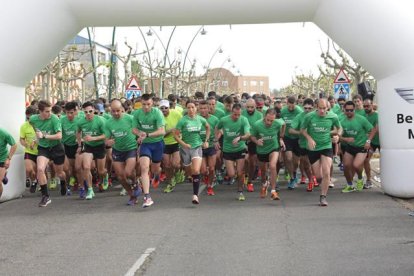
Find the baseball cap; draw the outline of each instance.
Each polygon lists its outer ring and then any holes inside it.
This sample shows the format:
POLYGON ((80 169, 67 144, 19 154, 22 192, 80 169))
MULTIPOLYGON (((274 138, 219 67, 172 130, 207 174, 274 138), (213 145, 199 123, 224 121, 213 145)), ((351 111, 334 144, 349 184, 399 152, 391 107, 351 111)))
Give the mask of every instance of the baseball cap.
POLYGON ((158 106, 162 107, 163 106, 169 108, 170 106, 169 101, 167 100, 161 100, 160 103, 160 105, 158 106))

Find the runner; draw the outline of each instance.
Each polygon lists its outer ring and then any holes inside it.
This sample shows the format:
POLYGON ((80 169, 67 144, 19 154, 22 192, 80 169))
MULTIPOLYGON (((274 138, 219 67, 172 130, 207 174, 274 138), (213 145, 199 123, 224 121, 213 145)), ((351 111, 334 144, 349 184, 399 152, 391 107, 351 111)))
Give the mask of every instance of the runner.
MULTIPOLYGON (((252 139, 247 141, 248 156, 247 161, 248 166, 247 185, 247 192, 254 192, 254 188, 253 181, 255 176, 255 172, 257 164, 257 159, 256 144, 252 139)), ((263 116, 261 111, 256 110, 256 103, 254 99, 248 99, 246 102, 246 109, 242 110, 242 114, 248 121, 250 126, 252 126, 258 121, 262 120, 263 116)))
POLYGON ((33 127, 29 122, 30 116, 37 114, 37 109, 32 106, 28 106, 25 113, 26 115, 26 119, 25 123, 21 126, 20 131, 20 143, 25 149, 25 153, 24 158, 26 173, 26 187, 29 188, 31 193, 35 193, 37 185, 36 172, 37 169, 36 164, 38 152, 36 135, 35 131, 33 127))
POLYGON ((1 128, 0 129, 0 179, 3 181, 0 181, 0 198, 1 198, 3 191, 3 183, 5 186, 8 182, 8 180, 6 174, 7 174, 7 170, 10 166, 11 160, 17 148, 17 145, 13 137, 5 130, 1 128), (8 144, 10 147, 10 149, 8 149, 8 144))
POLYGON ((280 199, 276 190, 277 172, 277 166, 280 148, 284 149, 284 142, 280 135, 283 125, 283 124, 280 120, 276 120, 276 111, 273 109, 268 109, 265 114, 264 118, 255 122, 251 128, 251 139, 257 146, 257 157, 260 163, 262 174, 262 188, 260 194, 261 198, 266 198, 268 187, 268 181, 266 177, 268 171, 270 175, 271 195, 271 199, 276 200, 280 199))
POLYGON ((373 105, 371 100, 369 99, 365 99, 363 103, 363 106, 365 110, 365 115, 368 121, 373 125, 375 133, 375 135, 371 142, 371 146, 369 150, 368 149, 368 153, 367 157, 364 162, 364 167, 366 175, 366 181, 364 185, 364 189, 368 189, 372 188, 371 175, 371 170, 370 161, 374 152, 378 149, 380 151, 379 129, 378 124, 378 113, 373 109, 373 105))
POLYGON ((228 176, 231 178, 236 175, 235 168, 235 164, 237 171, 237 181, 238 185, 239 201, 244 201, 245 197, 243 193, 245 156, 246 152, 246 142, 250 136, 250 126, 247 119, 241 115, 241 104, 235 104, 232 108, 232 115, 221 118, 216 127, 215 134, 215 140, 214 140, 216 149, 220 149, 219 139, 223 134, 223 158, 224 158, 228 176))
POLYGON ((121 101, 115 98, 111 103, 111 111, 112 117, 106 121, 105 126, 106 145, 112 147, 112 153, 113 165, 117 178, 130 197, 127 204, 131 206, 137 204, 137 198, 139 195, 141 190, 137 182, 135 169, 137 154, 137 148, 136 137, 132 132, 133 116, 123 112, 124 110, 121 101))
POLYGON ((83 182, 86 182, 88 189, 85 199, 90 200, 95 196, 93 189, 92 172, 93 162, 96 161, 96 167, 100 178, 104 186, 108 185, 108 177, 105 165, 105 159, 106 155, 105 146, 105 119, 99 115, 95 115, 95 107, 93 103, 88 101, 83 104, 82 108, 85 114, 85 118, 80 118, 78 122, 78 130, 77 134, 78 148, 77 152, 78 154, 82 153, 81 156, 83 182), (81 145, 81 141, 83 141, 83 146, 81 145))
POLYGON ((202 161, 202 148, 207 149, 210 135, 210 126, 205 119, 197 114, 196 106, 194 101, 190 100, 186 105, 187 113, 178 123, 174 132, 174 137, 180 145, 180 154, 182 162, 185 167, 191 166, 191 170, 193 186, 193 191, 192 204, 199 204, 198 192, 199 193, 200 172, 202 161), (204 140, 201 139, 201 135, 200 133, 203 125, 205 126, 206 132, 204 140))
POLYGON ((58 117, 51 113, 51 105, 49 102, 41 100, 38 104, 39 114, 31 116, 29 121, 35 130, 38 141, 37 173, 37 177, 42 193, 42 198, 39 204, 39 207, 45 207, 51 203, 47 185, 47 179, 45 171, 50 159, 53 162, 53 167, 55 174, 59 177, 61 185, 61 196, 66 195, 66 176, 63 170, 65 155, 63 144, 61 143, 62 135, 62 130, 60 121, 58 117))
POLYGON ((329 188, 330 178, 330 170, 332 162, 333 151, 332 150, 331 135, 335 135, 339 133, 341 127, 338 118, 335 114, 327 112, 328 108, 328 104, 327 100, 322 98, 318 102, 318 108, 316 112, 311 112, 305 116, 304 122, 301 126, 301 132, 307 140, 308 144, 308 156, 314 173, 317 179, 318 183, 321 183, 320 206, 328 206, 327 197, 327 193, 329 188))
POLYGON ((361 191, 364 186, 362 173, 364 166, 364 162, 367 156, 367 152, 371 145, 371 141, 374 136, 376 131, 368 120, 363 116, 355 114, 355 103, 349 100, 345 105, 345 115, 347 116, 340 121, 343 129, 343 133, 340 137, 341 141, 345 142, 346 144, 343 162, 344 162, 344 167, 345 177, 347 181, 347 186, 342 191, 343 193, 347 193, 355 191, 361 191), (356 183, 356 189, 353 184, 353 177, 356 172, 358 179, 356 183))
POLYGON ((184 173, 180 171, 181 166, 180 159, 179 146, 178 142, 174 139, 174 131, 177 124, 180 120, 182 116, 180 111, 174 109, 170 109, 170 105, 169 101, 165 100, 161 100, 160 105, 160 109, 164 116, 165 124, 165 131, 166 133, 164 137, 164 151, 163 155, 162 164, 163 169, 166 173, 166 179, 168 183, 167 187, 164 190, 165 193, 171 193, 175 188, 176 184, 184 181, 185 177, 184 173))
POLYGON ((143 185, 144 197, 143 208, 149 207, 154 203, 150 195, 149 190, 150 180, 149 176, 150 168, 154 175, 153 186, 157 187, 159 183, 159 177, 160 165, 162 158, 164 145, 163 138, 165 134, 165 122, 164 117, 160 110, 152 106, 153 104, 150 94, 143 94, 141 99, 142 103, 142 108, 137 110, 133 113, 134 118, 133 125, 133 132, 138 138, 138 143, 141 144, 139 151, 139 162, 142 185, 143 185))
POLYGON ((213 115, 209 114, 209 105, 206 100, 199 103, 199 112, 202 117, 206 120, 210 127, 210 138, 206 140, 206 128, 202 125, 201 136, 201 140, 204 141, 208 140, 208 148, 203 148, 201 172, 204 176, 205 181, 204 181, 207 186, 207 195, 211 196, 215 195, 213 188, 213 182, 215 177, 214 174, 216 165, 216 161, 217 157, 216 154, 216 150, 214 146, 214 139, 215 135, 213 131, 219 120, 218 118, 213 115))

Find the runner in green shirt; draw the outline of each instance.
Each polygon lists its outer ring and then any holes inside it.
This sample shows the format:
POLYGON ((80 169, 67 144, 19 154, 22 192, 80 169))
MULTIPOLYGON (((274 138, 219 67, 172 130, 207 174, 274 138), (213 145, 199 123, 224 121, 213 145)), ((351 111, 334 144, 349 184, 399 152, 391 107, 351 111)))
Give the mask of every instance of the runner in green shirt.
MULTIPOLYGON (((257 164, 257 158, 256 145, 253 141, 249 140, 247 142, 248 156, 247 160, 248 162, 247 166, 248 168, 247 173, 248 171, 247 188, 248 192, 254 192, 254 188, 253 181, 257 164)), ((246 101, 245 109, 242 112, 242 116, 246 117, 251 127, 258 121, 263 119, 263 115, 261 111, 256 110, 256 101, 251 98, 246 101)))
POLYGON ((379 129, 378 122, 378 113, 374 110, 372 102, 370 99, 365 99, 363 103, 363 106, 365 110, 365 115, 369 122, 373 125, 375 133, 375 135, 371 142, 371 147, 368 151, 368 153, 367 157, 364 162, 364 167, 366 176, 366 180, 364 185, 364 189, 368 189, 372 188, 371 177, 371 170, 370 161, 374 152, 378 149, 380 151, 379 129))
POLYGON ((219 139, 223 134, 223 155, 228 176, 231 178, 235 176, 235 163, 237 170, 237 177, 239 197, 240 202, 245 200, 245 196, 243 195, 244 175, 245 174, 244 169, 246 149, 246 142, 250 136, 250 126, 247 119, 241 115, 241 104, 234 104, 232 108, 232 115, 221 118, 215 129, 215 143, 216 149, 220 149, 219 139))
MULTIPOLYGON (((91 200, 95 195, 92 186, 93 184, 91 170, 92 164, 96 159, 96 167, 103 186, 107 186, 108 176, 105 165, 106 158, 105 143, 105 119, 99 115, 95 115, 95 107, 93 103, 88 101, 83 104, 82 108, 85 114, 85 118, 80 118, 78 122, 78 130, 77 135, 78 145, 80 145, 80 141, 83 140, 83 147, 81 156, 82 162, 82 169, 83 181, 86 181, 88 188, 86 196, 86 200, 91 200)), ((78 153, 80 153, 82 149, 78 148, 78 153)))
POLYGON ((214 139, 215 135, 213 131, 219 120, 218 118, 208 112, 210 111, 208 101, 201 101, 199 104, 199 112, 202 117, 207 120, 210 127, 210 135, 209 139, 206 139, 206 129, 203 125, 201 132, 201 137, 202 141, 208 140, 208 147, 203 150, 203 157, 202 161, 201 172, 204 176, 204 181, 207 186, 207 195, 215 195, 213 188, 213 182, 215 177, 214 175, 216 164, 217 157, 217 153, 214 144, 214 139), (208 171, 206 170, 208 166, 208 171))
POLYGON ((305 116, 304 122, 301 127, 301 134, 304 135, 308 142, 308 156, 314 173, 317 179, 318 183, 321 183, 320 207, 329 205, 326 198, 329 187, 330 179, 330 171, 332 163, 332 158, 333 154, 332 150, 331 135, 337 135, 339 132, 341 127, 338 118, 335 114, 328 112, 328 101, 325 99, 319 99, 317 109, 315 112, 311 112, 305 116))
MULTIPOLYGON (((271 194, 271 198, 274 200, 280 200, 279 196, 276 190, 277 172, 277 166, 280 148, 284 148, 284 142, 280 135, 283 125, 280 121, 276 120, 276 113, 274 109, 268 109, 263 119, 254 123, 251 128, 251 139, 257 146, 257 156, 260 163, 262 174, 264 176, 269 172, 270 176, 271 194)), ((267 194, 268 184, 267 178, 263 176, 262 181, 261 198, 265 198, 267 194)))
POLYGON ((362 177, 362 174, 367 153, 371 145, 371 140, 375 134, 375 130, 373 131, 373 127, 365 117, 355 114, 355 109, 356 105, 351 101, 346 102, 344 110, 347 117, 340 121, 343 131, 343 132, 339 139, 347 143, 343 159, 345 177, 348 185, 341 191, 345 193, 362 190, 364 185, 362 177), (358 178, 355 189, 352 181, 355 173, 357 174, 358 178))
POLYGON ((163 140, 165 133, 165 121, 163 115, 159 109, 153 107, 153 101, 150 94, 143 94, 141 98, 142 108, 137 110, 133 114, 134 118, 133 123, 133 132, 138 138, 138 143, 140 144, 139 155, 139 163, 144 194, 144 199, 143 208, 149 207, 154 203, 149 193, 149 184, 150 186, 149 171, 151 165, 151 171, 154 176, 152 183, 154 188, 157 188, 159 184, 159 180, 160 166, 163 155, 164 144, 163 140))
POLYGON ((36 174, 37 168, 36 164, 38 152, 36 135, 35 131, 33 127, 29 122, 30 116, 31 116, 37 113, 37 109, 32 106, 28 106, 25 113, 26 115, 26 119, 25 123, 21 126, 20 131, 20 143, 25 149, 25 153, 24 158, 26 174, 26 187, 30 187, 30 192, 33 193, 36 191, 37 181, 36 174))
POLYGON ((47 187, 47 177, 45 172, 50 160, 53 161, 53 167, 55 174, 59 177, 61 186, 61 196, 66 195, 66 176, 63 167, 64 167, 65 155, 63 144, 61 143, 62 135, 62 130, 60 121, 58 117, 50 112, 52 108, 50 103, 42 100, 38 103, 39 114, 31 116, 29 121, 35 130, 38 143, 37 172, 37 177, 42 193, 42 198, 39 204, 39 207, 46 207, 51 202, 47 187))
POLYGON ((287 98, 287 106, 283 107, 281 111, 281 118, 285 121, 286 125, 286 131, 284 139, 286 150, 284 153, 284 157, 285 169, 289 172, 290 180, 288 184, 288 189, 294 190, 298 181, 297 178, 296 173, 299 163, 300 152, 299 145, 299 136, 289 132, 293 120, 298 114, 302 113, 301 109, 296 105, 296 99, 293 95, 287 98))
POLYGON ((6 177, 7 169, 9 168, 11 160, 17 148, 17 145, 13 137, 5 130, 1 128, 0 129, 0 183, 0 198, 1 198, 3 190, 3 184, 7 185, 8 181, 7 176, 6 177), (10 149, 8 149, 8 146, 10 146, 10 149))
POLYGON ((132 132, 133 121, 133 117, 123 112, 124 110, 121 101, 115 98, 111 103, 111 111, 112 117, 106 121, 105 127, 106 145, 113 148, 112 153, 113 167, 118 179, 130 197, 127 204, 131 206, 137 204, 137 198, 140 193, 140 188, 137 182, 135 167, 136 167, 137 148, 136 137, 132 132))
POLYGON ((193 183, 193 191, 192 204, 199 204, 199 197, 198 199, 200 176, 200 172, 202 161, 202 148, 208 148, 208 143, 210 135, 210 126, 205 119, 197 114, 197 109, 194 101, 190 100, 186 103, 187 115, 182 118, 178 123, 175 129, 174 134, 175 139, 180 145, 180 154, 184 167, 188 167, 191 166, 191 171, 193 183), (205 126, 206 132, 204 140, 201 139, 201 130, 203 125, 205 126))

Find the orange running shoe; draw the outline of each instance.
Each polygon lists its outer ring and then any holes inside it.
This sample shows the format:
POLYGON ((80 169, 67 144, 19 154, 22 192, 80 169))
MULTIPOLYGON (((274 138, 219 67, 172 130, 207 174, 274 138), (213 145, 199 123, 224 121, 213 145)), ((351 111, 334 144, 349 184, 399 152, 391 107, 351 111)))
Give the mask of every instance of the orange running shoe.
POLYGON ((159 185, 160 182, 159 177, 160 176, 155 176, 152 180, 152 187, 155 189, 157 189, 159 185))
POLYGON ((271 199, 276 200, 280 200, 278 193, 276 191, 272 191, 274 192, 271 192, 271 199))
POLYGON ((247 185, 247 191, 250 192, 254 192, 254 187, 253 183, 249 182, 247 185))
POLYGON ((312 192, 313 190, 314 183, 310 181, 309 182, 307 188, 307 192, 312 192))
POLYGON ((316 178, 314 175, 313 178, 314 187, 319 187, 319 183, 318 183, 316 178))
POLYGON ((208 188, 207 186, 207 195, 210 196, 214 196, 215 194, 213 189, 210 185, 208 188))
POLYGON ((301 176, 301 179, 300 184, 306 184, 306 177, 305 176, 301 176))
POLYGON ((260 195, 261 198, 265 198, 267 195, 267 186, 262 186, 261 190, 260 195))

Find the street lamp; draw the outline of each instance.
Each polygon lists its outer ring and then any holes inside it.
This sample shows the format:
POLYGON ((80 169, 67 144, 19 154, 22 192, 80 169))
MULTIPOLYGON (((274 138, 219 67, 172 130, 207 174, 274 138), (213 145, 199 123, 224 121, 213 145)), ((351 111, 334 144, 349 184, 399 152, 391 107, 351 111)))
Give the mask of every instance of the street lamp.
POLYGON ((204 92, 207 92, 208 88, 208 71, 209 71, 212 60, 213 60, 217 53, 222 54, 223 52, 223 50, 221 46, 219 46, 213 53, 211 57, 207 66, 203 67, 205 70, 205 79, 206 77, 205 83, 206 81, 205 85, 204 92))

